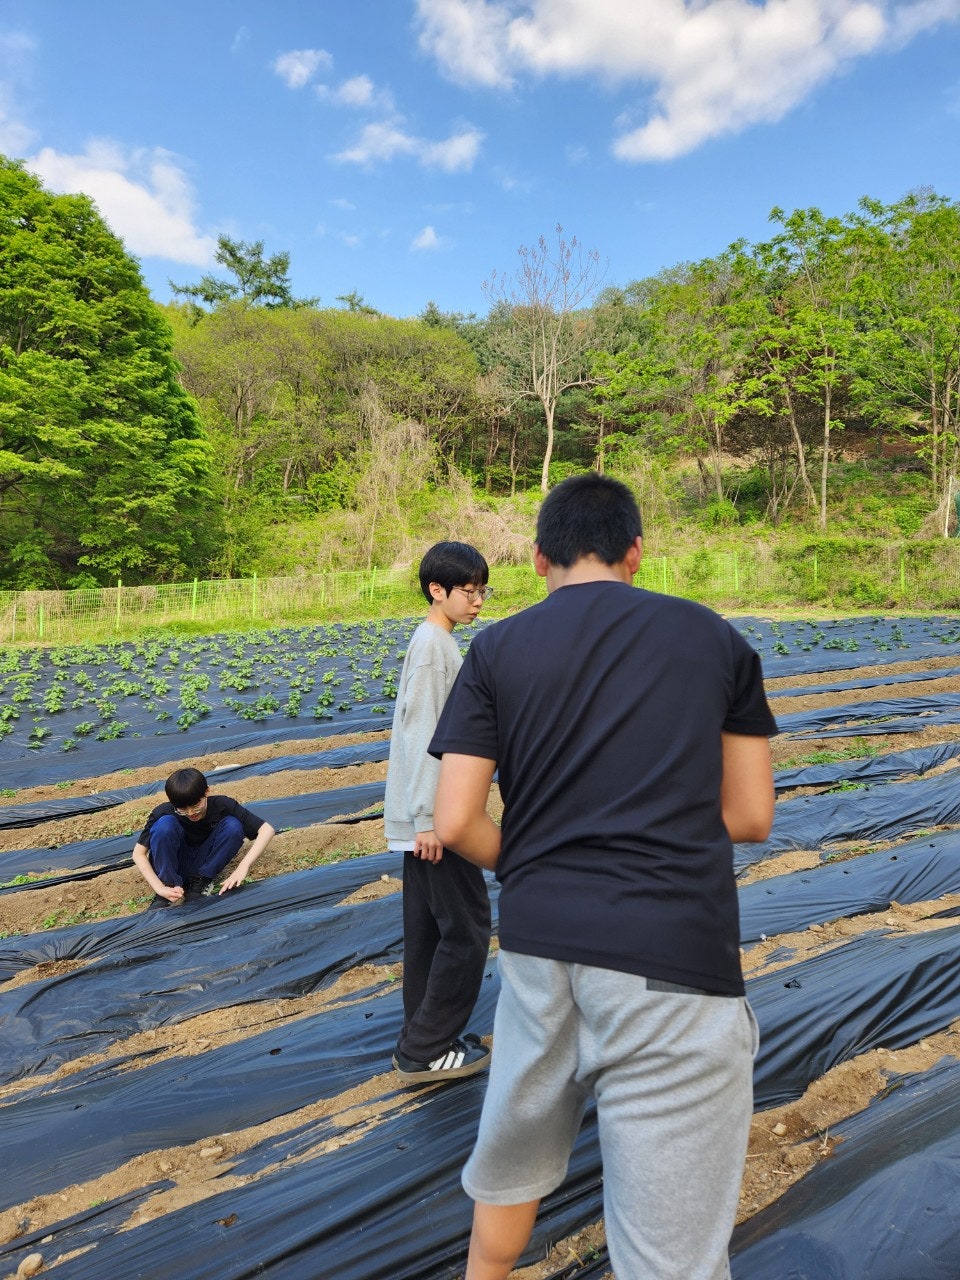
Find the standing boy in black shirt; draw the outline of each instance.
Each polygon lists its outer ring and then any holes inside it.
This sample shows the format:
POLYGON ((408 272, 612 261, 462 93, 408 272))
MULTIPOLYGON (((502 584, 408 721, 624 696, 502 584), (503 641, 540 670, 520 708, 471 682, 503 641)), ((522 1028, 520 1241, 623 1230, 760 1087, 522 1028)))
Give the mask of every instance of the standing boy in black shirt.
POLYGON ((731 842, 763 840, 771 827, 774 800, 768 736, 777 730, 765 699, 758 656, 727 622, 703 606, 632 588, 642 551, 640 513, 628 488, 593 472, 565 480, 547 496, 538 519, 535 567, 547 583, 547 599, 475 637, 430 746, 443 760, 433 816, 438 838, 469 860, 494 871, 500 881, 500 994, 494 1030, 496 1048, 476 1146, 462 1178, 476 1204, 466 1280, 504 1280, 528 1241, 540 1198, 561 1184, 587 1099, 595 1095, 603 1166, 605 1228, 614 1271, 623 1280, 724 1280, 751 1113, 755 1023, 744 998, 731 842), (496 769, 504 805, 502 830, 486 814, 487 793, 496 769))
POLYGON ((153 808, 133 852, 133 862, 155 894, 154 907, 180 903, 186 895, 204 895, 220 871, 235 857, 246 839, 253 841, 246 854, 220 888, 221 894, 239 886, 275 834, 275 829, 229 796, 210 794, 205 774, 194 768, 181 768, 171 773, 164 786, 169 802, 153 808))

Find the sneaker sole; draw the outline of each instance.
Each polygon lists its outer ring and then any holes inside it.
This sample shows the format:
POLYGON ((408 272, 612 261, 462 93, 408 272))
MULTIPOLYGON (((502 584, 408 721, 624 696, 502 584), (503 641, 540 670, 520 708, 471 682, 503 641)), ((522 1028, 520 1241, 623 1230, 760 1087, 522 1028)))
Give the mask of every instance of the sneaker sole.
POLYGON ((405 1070, 399 1066, 396 1057, 391 1060, 402 1085, 418 1085, 469 1077, 487 1068, 491 1059, 489 1051, 484 1058, 457 1068, 442 1068, 413 1071, 405 1070))

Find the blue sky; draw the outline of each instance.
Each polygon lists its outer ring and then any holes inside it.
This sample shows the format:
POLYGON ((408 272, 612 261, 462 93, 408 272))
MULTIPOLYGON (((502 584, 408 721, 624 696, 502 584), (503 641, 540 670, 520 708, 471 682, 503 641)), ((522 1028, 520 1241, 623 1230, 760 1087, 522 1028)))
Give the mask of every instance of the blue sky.
POLYGON ((431 299, 445 310, 486 313, 483 284, 493 269, 510 274, 518 265, 517 249, 557 226, 600 255, 607 283, 620 285, 720 251, 736 238, 763 239, 771 208, 818 206, 830 215, 851 212, 865 193, 888 202, 921 185, 960 199, 960 0, 352 0, 165 0, 162 5, 126 0, 0 0, 0 152, 23 159, 51 189, 87 192, 138 260, 153 296, 169 299, 168 279, 188 284, 212 269, 218 233, 290 252, 293 290, 327 305, 353 291, 391 315, 417 315, 431 299))

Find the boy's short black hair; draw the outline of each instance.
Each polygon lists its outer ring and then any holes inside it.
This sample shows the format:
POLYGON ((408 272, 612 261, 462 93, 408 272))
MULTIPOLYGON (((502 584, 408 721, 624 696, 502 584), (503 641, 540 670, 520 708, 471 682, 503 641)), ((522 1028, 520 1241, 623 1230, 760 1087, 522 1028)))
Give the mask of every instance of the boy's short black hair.
POLYGON ((433 545, 424 555, 419 565, 419 582, 426 600, 431 604, 430 583, 437 582, 448 594, 455 587, 470 584, 477 586, 485 585, 488 581, 489 571, 486 560, 476 548, 469 544, 451 541, 445 541, 433 545))
POLYGON ((625 484, 594 471, 568 477, 555 487, 544 500, 538 516, 536 538, 541 554, 558 567, 568 568, 582 557, 594 556, 607 566, 617 564, 624 558, 635 539, 642 534, 641 514, 634 495, 625 484))
POLYGON ((199 804, 208 791, 208 783, 204 774, 195 768, 185 767, 176 770, 170 774, 165 783, 165 791, 168 799, 175 808, 190 808, 199 804))

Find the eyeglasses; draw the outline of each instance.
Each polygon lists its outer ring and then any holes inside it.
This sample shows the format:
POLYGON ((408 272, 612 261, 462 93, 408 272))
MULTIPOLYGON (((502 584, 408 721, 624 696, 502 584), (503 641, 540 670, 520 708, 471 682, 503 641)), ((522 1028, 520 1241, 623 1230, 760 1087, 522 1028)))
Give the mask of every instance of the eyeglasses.
POLYGON ((484 602, 491 598, 494 594, 494 588, 487 586, 474 588, 463 586, 457 586, 451 589, 463 592, 469 602, 484 602))
POLYGON ((187 808, 180 808, 174 807, 175 814, 182 816, 195 816, 201 814, 206 807, 207 799, 205 796, 204 799, 194 805, 187 808))

